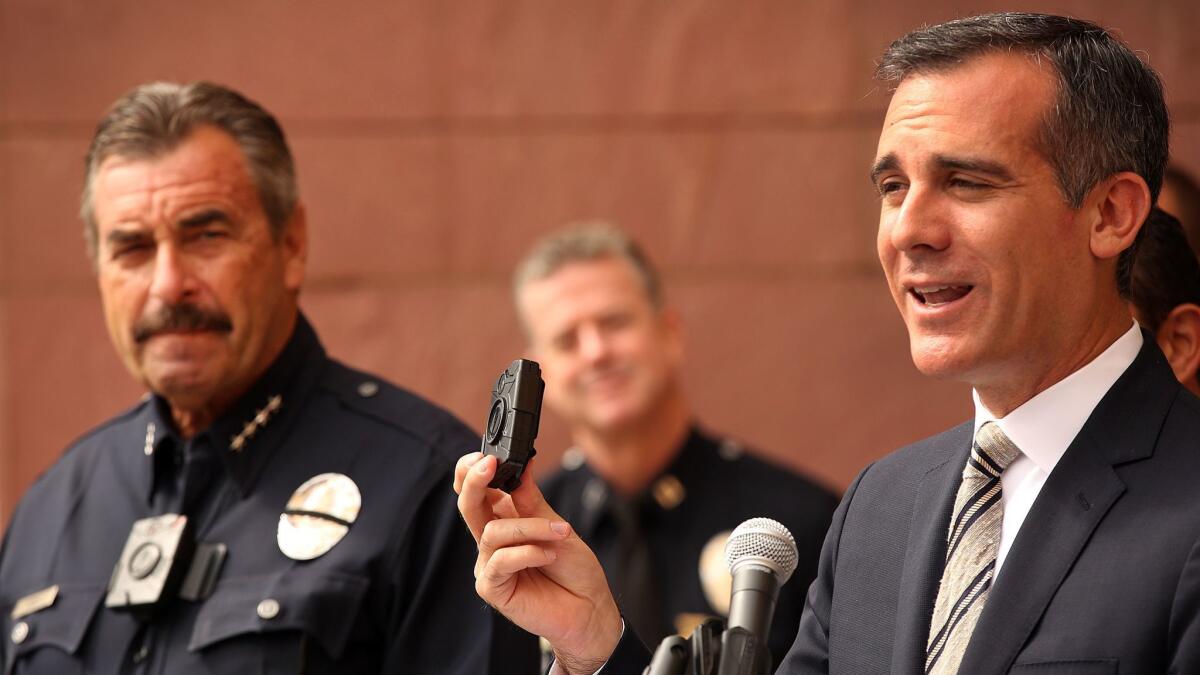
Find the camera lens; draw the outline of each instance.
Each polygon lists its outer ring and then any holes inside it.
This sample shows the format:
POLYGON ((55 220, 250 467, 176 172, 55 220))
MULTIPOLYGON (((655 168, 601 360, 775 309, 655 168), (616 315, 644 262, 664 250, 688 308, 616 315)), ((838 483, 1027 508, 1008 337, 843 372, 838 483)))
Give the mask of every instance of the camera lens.
POLYGON ((502 399, 496 399, 493 403, 489 415, 487 425, 487 442, 490 444, 495 444, 503 431, 507 408, 505 401, 502 399))
POLYGON ((134 579, 139 580, 149 576, 157 566, 162 556, 161 548, 153 542, 147 542, 139 546, 130 558, 129 565, 129 572, 134 579))

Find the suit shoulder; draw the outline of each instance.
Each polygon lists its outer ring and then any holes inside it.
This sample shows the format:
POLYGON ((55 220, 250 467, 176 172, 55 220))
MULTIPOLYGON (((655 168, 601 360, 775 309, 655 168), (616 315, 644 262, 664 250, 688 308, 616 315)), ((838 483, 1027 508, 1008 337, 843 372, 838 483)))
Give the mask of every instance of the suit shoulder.
POLYGON ((973 427, 973 421, 968 421, 952 428, 895 450, 873 463, 864 474, 864 479, 871 474, 916 471, 925 472, 932 466, 961 457, 965 458, 965 453, 970 446, 973 427))
POLYGON ((350 414, 372 420, 398 433, 412 438, 452 463, 478 443, 478 437, 460 420, 447 410, 416 394, 375 375, 349 367, 331 358, 322 375, 321 386, 339 401, 350 414))

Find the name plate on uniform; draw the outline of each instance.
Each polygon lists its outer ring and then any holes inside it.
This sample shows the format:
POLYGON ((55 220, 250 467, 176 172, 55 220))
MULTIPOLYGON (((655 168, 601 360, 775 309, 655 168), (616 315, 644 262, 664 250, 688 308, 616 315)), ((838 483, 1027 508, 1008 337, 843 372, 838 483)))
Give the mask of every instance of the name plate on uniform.
POLYGON ((55 603, 59 590, 58 584, 27 595, 18 600, 13 607, 11 614, 12 619, 16 620, 50 607, 55 603))

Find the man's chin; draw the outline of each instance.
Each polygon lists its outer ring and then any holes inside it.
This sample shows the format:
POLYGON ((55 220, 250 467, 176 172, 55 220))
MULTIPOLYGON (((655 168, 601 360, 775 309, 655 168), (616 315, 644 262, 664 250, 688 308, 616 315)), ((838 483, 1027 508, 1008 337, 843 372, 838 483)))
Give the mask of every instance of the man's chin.
POLYGON ((944 337, 937 338, 913 338, 910 343, 911 355, 915 367, 925 376, 940 379, 961 379, 968 370, 971 359, 966 356, 963 347, 957 339, 944 337))
POLYGON ((212 397, 213 379, 205 370, 192 366, 183 366, 174 364, 169 366, 160 366, 147 370, 144 379, 146 386, 154 393, 168 400, 174 407, 193 407, 198 404, 202 404, 212 397))

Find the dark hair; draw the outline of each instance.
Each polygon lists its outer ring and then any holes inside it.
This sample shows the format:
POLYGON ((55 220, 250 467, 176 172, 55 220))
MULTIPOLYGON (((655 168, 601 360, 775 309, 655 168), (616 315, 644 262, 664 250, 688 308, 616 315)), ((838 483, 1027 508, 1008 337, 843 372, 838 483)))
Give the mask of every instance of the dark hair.
POLYGON ((1200 255, 1200 188, 1190 174, 1174 164, 1166 166, 1163 189, 1172 191, 1178 203, 1178 208, 1171 214, 1178 218, 1182 225, 1194 254, 1200 255))
POLYGON ((278 240, 295 207, 297 196, 294 162, 281 127, 272 115, 259 105, 229 88, 206 82, 183 84, 156 82, 136 87, 116 101, 98 125, 85 160, 85 176, 80 213, 85 225, 85 237, 90 255, 95 255, 97 243, 92 197, 93 182, 100 165, 111 156, 139 159, 156 157, 173 150, 199 126, 210 125, 229 134, 242 151, 274 235, 278 240))
POLYGON ((1132 280, 1129 297, 1146 328, 1156 332, 1174 308, 1183 303, 1200 304, 1200 263, 1190 249, 1179 220, 1155 206, 1143 225, 1133 257, 1132 280))
POLYGON ((1159 76, 1118 39, 1095 23, 1066 17, 1042 14, 1007 12, 970 17, 916 30, 891 44, 877 68, 876 78, 897 85, 911 74, 949 70, 976 56, 992 52, 1017 51, 1051 63, 1058 78, 1057 99, 1046 112, 1039 139, 1042 151, 1055 170, 1060 189, 1073 208, 1079 208, 1088 192, 1099 182, 1121 171, 1133 171, 1149 185, 1152 201, 1157 200, 1168 155, 1169 120, 1159 76))

